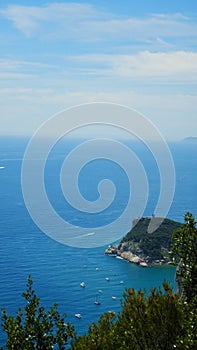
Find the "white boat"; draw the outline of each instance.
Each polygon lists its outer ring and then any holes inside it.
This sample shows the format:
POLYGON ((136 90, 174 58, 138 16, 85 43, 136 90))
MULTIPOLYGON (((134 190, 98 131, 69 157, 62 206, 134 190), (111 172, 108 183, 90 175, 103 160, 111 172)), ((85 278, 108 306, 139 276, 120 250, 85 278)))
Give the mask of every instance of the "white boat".
POLYGON ((86 285, 85 284, 85 283, 86 282, 81 282, 80 285, 83 289, 86 285))
POLYGON ((99 296, 97 294, 94 302, 95 305, 100 305, 101 303, 99 300, 99 296))
POLYGON ((108 277, 104 278, 107 280, 105 281, 110 281, 110 278, 108 277))
POLYGON ((112 300, 113 298, 115 301, 116 297, 117 296, 112 296, 112 300))
POLYGON ((76 313, 75 316, 75 317, 79 319, 83 317, 82 316, 80 313, 76 313))

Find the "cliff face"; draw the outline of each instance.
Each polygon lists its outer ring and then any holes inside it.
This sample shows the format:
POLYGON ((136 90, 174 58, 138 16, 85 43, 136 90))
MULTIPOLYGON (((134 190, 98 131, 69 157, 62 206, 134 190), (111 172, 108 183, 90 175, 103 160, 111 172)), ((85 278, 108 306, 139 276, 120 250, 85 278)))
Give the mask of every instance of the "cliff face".
POLYGON ((143 264, 144 266, 148 266, 144 259, 138 255, 136 255, 132 249, 132 248, 129 243, 120 243, 119 245, 109 246, 105 252, 106 254, 110 255, 115 256, 133 263, 140 264, 140 265, 143 264))
POLYGON ((166 263, 170 263, 170 257, 169 252, 172 241, 172 234, 175 230, 180 229, 181 223, 168 219, 164 219, 162 223, 157 230, 152 233, 148 233, 148 228, 151 218, 138 218, 134 221, 134 225, 132 228, 121 241, 119 244, 113 246, 109 246, 105 252, 106 254, 116 256, 124 259, 130 262, 136 263, 142 266, 146 266, 149 264, 160 263, 158 264, 166 263))

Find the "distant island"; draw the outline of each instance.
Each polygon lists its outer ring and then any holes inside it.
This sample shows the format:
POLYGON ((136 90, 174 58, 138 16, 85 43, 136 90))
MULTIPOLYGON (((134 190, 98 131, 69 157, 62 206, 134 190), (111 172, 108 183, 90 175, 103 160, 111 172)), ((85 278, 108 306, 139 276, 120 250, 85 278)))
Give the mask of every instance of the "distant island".
MULTIPOLYGON (((120 242, 119 244, 109 246, 106 250, 105 254, 129 261, 144 267, 154 264, 168 264, 172 263, 171 258, 169 253, 172 241, 172 233, 176 230, 180 229, 182 224, 180 222, 174 221, 170 219, 165 218, 160 226, 152 233, 148 233, 148 228, 151 218, 144 217, 140 218, 136 218, 133 222, 133 225, 130 231, 126 235, 120 242)), ((159 218, 154 218, 155 221, 159 218)))
POLYGON ((197 143, 197 137, 186 137, 188 138, 184 138, 182 141, 182 142, 187 143, 197 143))

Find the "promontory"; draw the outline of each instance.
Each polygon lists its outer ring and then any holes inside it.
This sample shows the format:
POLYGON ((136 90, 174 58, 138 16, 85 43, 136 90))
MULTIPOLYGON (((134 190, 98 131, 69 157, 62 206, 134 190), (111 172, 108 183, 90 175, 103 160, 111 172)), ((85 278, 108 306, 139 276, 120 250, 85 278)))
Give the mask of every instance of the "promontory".
POLYGON ((110 245, 106 250, 105 253, 109 255, 124 259, 130 262, 138 264, 145 267, 149 265, 156 264, 160 264, 171 263, 171 256, 169 253, 172 241, 172 235, 174 231, 180 229, 182 224, 181 223, 167 218, 163 219, 161 224, 154 232, 150 233, 148 229, 151 219, 155 221, 157 227, 157 222, 161 222, 161 218, 155 218, 141 217, 133 220, 132 226, 131 230, 127 233, 119 243, 114 245, 110 245))

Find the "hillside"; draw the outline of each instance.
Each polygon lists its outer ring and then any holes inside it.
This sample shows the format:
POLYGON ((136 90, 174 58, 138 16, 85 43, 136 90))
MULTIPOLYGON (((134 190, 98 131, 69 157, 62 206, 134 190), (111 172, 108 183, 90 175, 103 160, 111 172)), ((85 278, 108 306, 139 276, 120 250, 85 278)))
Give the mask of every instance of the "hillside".
MULTIPOLYGON (((116 256, 137 264, 144 266, 151 263, 165 263, 170 262, 169 252, 172 241, 172 233, 176 230, 180 229, 181 223, 168 219, 164 219, 162 223, 157 230, 152 233, 148 233, 148 228, 151 218, 139 218, 137 222, 121 241, 118 245, 110 246, 105 252, 107 254, 116 256)), ((153 219, 157 221, 157 218, 153 219)))

